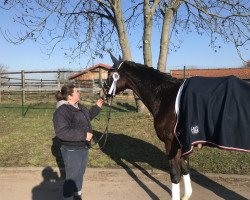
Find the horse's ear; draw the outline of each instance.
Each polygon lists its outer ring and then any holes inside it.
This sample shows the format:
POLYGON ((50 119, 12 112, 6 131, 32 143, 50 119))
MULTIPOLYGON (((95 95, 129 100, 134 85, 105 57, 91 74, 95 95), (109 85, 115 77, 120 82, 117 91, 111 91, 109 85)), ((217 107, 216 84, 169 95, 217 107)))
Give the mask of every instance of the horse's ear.
POLYGON ((122 61, 122 58, 119 54, 119 61, 122 61))
POLYGON ((109 52, 111 59, 114 64, 115 67, 119 62, 113 55, 111 52, 109 52))

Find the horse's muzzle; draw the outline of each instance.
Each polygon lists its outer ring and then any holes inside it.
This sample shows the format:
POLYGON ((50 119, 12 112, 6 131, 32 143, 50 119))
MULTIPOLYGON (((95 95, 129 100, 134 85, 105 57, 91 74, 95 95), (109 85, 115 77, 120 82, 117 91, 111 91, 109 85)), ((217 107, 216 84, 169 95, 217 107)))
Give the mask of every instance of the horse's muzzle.
POLYGON ((111 86, 107 86, 109 85, 105 82, 104 83, 102 89, 106 99, 107 100, 113 95, 108 94, 110 87, 111 86))

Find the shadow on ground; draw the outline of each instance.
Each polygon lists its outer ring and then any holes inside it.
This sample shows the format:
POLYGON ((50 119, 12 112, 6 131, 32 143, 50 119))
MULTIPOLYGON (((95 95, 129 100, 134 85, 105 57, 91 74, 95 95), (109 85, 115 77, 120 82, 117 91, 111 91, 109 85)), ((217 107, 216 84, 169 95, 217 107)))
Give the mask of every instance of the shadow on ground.
MULTIPOLYGON (((154 192, 149 189, 139 178, 127 164, 131 165, 135 168, 139 169, 142 173, 156 183, 170 194, 170 189, 152 176, 148 172, 145 168, 136 163, 144 163, 149 165, 153 168, 164 170, 168 169, 167 162, 167 158, 165 154, 159 149, 153 145, 149 143, 139 139, 134 138, 121 134, 117 134, 109 133, 106 146, 101 150, 106 154, 112 159, 120 166, 125 169, 128 174, 133 178, 144 191, 148 194, 150 198, 155 200, 159 199, 154 192)), ((94 130, 94 134, 97 138, 97 141, 101 137, 101 133, 94 130)), ((100 146, 103 146, 102 140, 100 143, 100 146)))
POLYGON ((63 180, 65 179, 65 175, 64 164, 60 149, 61 148, 61 144, 59 139, 55 136, 52 140, 51 152, 52 154, 55 158, 57 164, 60 171, 60 174, 59 174, 53 170, 50 166, 45 167, 42 171, 42 173, 43 181, 32 189, 32 200, 51 200, 62 199, 62 190, 63 180))
MULTIPOLYGON (((156 200, 160 198, 149 188, 144 183, 133 171, 132 168, 135 168, 139 170, 147 177, 156 183, 170 195, 171 195, 171 191, 169 187, 164 184, 149 173, 146 169, 144 163, 155 169, 159 169, 168 173, 169 168, 166 154, 155 146, 148 142, 122 134, 109 133, 107 145, 101 150, 106 154, 125 170, 148 195, 151 199, 156 200)), ((51 148, 52 154, 55 156, 60 172, 59 176, 50 166, 44 168, 41 175, 43 177, 43 181, 32 189, 32 200, 50 200, 61 199, 62 194, 61 193, 63 181, 65 175, 64 170, 64 166, 60 150, 60 141, 56 138, 52 138, 53 143, 51 148)), ((219 198, 230 200, 230 199, 245 200, 246 198, 208 178, 194 169, 191 169, 191 177, 192 181, 209 190, 216 194, 219 198)), ((100 132, 95 131, 94 133, 98 140, 101 136, 100 132)), ((101 140, 100 145, 101 147, 103 145, 101 140)))
MULTIPOLYGON (((101 150, 106 154, 112 159, 120 166, 125 169, 128 174, 137 182, 140 187, 142 187, 149 196, 150 198, 155 200, 160 199, 136 176, 133 172, 130 166, 125 163, 130 163, 133 167, 138 169, 146 176, 156 183, 165 190, 171 196, 171 191, 169 187, 166 186, 148 173, 143 165, 136 163, 146 163, 153 168, 165 171, 168 173, 169 169, 167 158, 166 154, 158 148, 150 143, 144 141, 140 139, 134 138, 126 135, 120 134, 109 133, 106 146, 101 150)), ((191 169, 191 179, 198 184, 203 187, 211 191, 221 198, 231 200, 229 199, 245 200, 246 198, 227 188, 221 185, 209 178, 200 173, 194 169, 191 169)), ((101 137, 102 133, 95 131, 94 132, 97 139, 101 137)), ((102 140, 98 145, 103 146, 102 140)))
POLYGON ((52 200, 61 199, 62 197, 61 189, 62 187, 63 182, 62 181, 58 175, 52 168, 48 166, 43 169, 42 172, 43 181, 32 189, 32 200, 52 200))

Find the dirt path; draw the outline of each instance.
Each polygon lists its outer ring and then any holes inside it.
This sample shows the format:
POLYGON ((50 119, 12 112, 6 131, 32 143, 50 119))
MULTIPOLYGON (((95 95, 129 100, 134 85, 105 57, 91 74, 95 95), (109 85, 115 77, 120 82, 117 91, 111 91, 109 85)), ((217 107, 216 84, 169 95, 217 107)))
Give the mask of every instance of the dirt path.
MULTIPOLYGON (((164 172, 156 170, 144 171, 127 169, 129 170, 119 169, 92 169, 88 168, 85 175, 85 180, 83 189, 85 200, 148 200, 152 199, 157 200, 170 199, 170 185, 169 175, 164 172)), ((61 189, 63 181, 57 178, 59 173, 57 169, 45 168, 0 168, 0 200, 54 200, 61 199, 61 189)), ((215 175, 209 174, 205 175, 199 174, 192 174, 193 193, 192 200, 224 199, 231 200, 237 200, 250 199, 250 176, 243 176, 215 175)))

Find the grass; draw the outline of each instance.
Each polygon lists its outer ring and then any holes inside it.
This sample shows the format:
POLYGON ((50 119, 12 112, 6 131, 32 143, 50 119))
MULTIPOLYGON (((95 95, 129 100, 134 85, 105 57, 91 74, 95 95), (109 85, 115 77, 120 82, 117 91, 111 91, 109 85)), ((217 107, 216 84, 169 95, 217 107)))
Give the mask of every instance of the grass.
MULTIPOLYGON (((116 103, 112 109, 110 122, 108 139, 105 147, 101 150, 95 146, 90 150, 89 167, 103 167, 107 168, 130 167, 141 167, 149 169, 152 168, 168 170, 167 158, 164 152, 164 144, 158 140, 153 127, 153 118, 149 115, 136 113, 135 108, 133 104, 123 103, 116 103)), ((53 128, 52 118, 54 110, 54 104, 40 104, 32 107, 28 111, 25 117, 22 117, 22 108, 7 108, 12 105, 4 104, 0 104, 0 167, 47 166, 57 166, 56 158, 54 155, 58 154, 59 150, 56 145, 51 146, 57 142, 53 139, 55 135, 53 128), (45 109, 37 109, 39 108, 47 108, 45 109)), ((205 147, 201 150, 195 150, 190 157, 190 166, 195 170, 202 172, 222 173, 231 174, 245 174, 250 175, 250 154, 231 151, 225 151, 214 148, 207 148, 205 147)), ((105 119, 107 107, 104 106, 99 118, 92 121, 92 123, 96 138, 99 138, 104 130, 106 124, 105 119)), ((59 159, 59 165, 63 165, 59 159)))

